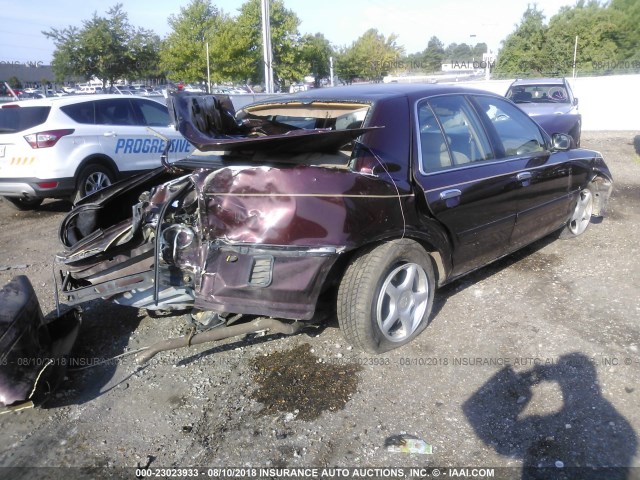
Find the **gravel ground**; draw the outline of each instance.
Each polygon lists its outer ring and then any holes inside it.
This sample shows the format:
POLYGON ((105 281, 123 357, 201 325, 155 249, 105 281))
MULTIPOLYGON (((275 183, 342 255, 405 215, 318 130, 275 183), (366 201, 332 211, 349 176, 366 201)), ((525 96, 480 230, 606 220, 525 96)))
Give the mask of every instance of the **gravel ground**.
MULTIPOLYGON (((430 327, 412 344, 376 357, 349 348, 332 317, 323 325, 294 336, 250 336, 161 354, 142 368, 129 357, 92 368, 69 371, 58 393, 43 407, 0 416, 0 478, 41 478, 62 472, 66 478, 101 478, 107 475, 135 478, 134 467, 267 467, 271 468, 324 467, 408 467, 495 468, 505 478, 640 478, 638 436, 640 429, 640 271, 638 263, 640 230, 640 158, 633 149, 634 132, 583 132, 582 145, 602 152, 614 175, 615 188, 604 223, 591 225, 584 235, 571 241, 545 239, 439 290, 430 327), (423 440, 427 453, 396 452, 399 438, 423 440), (69 470, 42 470, 32 467, 75 467, 69 470), (604 471, 589 467, 620 467, 604 471), (550 468, 529 471, 526 466, 550 468)), ((16 212, 0 200, 0 280, 3 284, 19 273, 30 277, 45 313, 54 314, 51 256, 58 248, 57 227, 70 205, 49 200, 36 212, 16 212)), ((96 301, 86 306, 74 357, 91 364, 188 331, 186 316, 151 318, 145 312, 96 301)))

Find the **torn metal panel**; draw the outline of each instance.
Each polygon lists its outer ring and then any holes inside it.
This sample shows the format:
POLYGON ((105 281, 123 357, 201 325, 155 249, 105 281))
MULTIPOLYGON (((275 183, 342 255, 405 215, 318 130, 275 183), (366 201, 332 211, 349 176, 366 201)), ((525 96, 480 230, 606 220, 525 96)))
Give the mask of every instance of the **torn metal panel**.
POLYGON ((414 195, 408 191, 399 192, 394 185, 381 179, 344 170, 307 166, 297 166, 292 168, 246 167, 230 167, 217 170, 198 180, 198 184, 204 195, 205 209, 202 228, 207 239, 220 238, 232 243, 310 246, 355 246, 366 240, 383 237, 391 232, 397 232, 404 222, 401 203, 414 195))

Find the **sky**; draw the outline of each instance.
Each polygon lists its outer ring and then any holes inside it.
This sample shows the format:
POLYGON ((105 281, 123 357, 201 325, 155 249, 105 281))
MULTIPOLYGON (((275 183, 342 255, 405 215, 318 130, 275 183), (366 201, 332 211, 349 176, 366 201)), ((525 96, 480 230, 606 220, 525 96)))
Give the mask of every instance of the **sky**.
MULTIPOLYGON (((534 0, 491 0, 487 2, 475 0, 397 0, 393 3, 389 0, 284 0, 286 7, 296 13, 301 21, 300 34, 321 32, 335 46, 348 46, 371 27, 386 35, 398 34, 398 42, 408 54, 424 50, 430 37, 436 36, 445 44, 487 42, 492 51, 497 51, 503 41, 515 28, 529 4, 533 4, 534 0)), ((91 18, 94 12, 104 16, 106 10, 120 1, 128 14, 130 23, 134 26, 153 30, 162 37, 169 33, 168 16, 180 14, 180 7, 188 5, 188 1, 179 2, 166 0, 140 1, 115 0, 111 3, 92 0, 82 2, 67 0, 31 0, 25 9, 14 1, 0 0, 0 63, 14 63, 49 64, 54 50, 53 43, 40 32, 54 28, 62 28, 72 25, 81 27, 83 21, 91 18)), ((547 21, 563 6, 573 6, 576 0, 535 0, 538 7, 545 14, 547 21)), ((244 0, 211 0, 215 5, 229 14, 236 15, 244 0)))

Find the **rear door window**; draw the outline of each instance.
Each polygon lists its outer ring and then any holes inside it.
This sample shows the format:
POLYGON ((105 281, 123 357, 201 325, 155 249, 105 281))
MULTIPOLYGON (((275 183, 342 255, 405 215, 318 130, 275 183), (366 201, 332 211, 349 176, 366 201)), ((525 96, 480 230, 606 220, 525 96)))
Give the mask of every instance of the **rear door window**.
POLYGON ((64 106, 60 109, 73 120, 79 123, 84 124, 95 124, 95 102, 85 102, 64 106))
POLYGON ((51 107, 47 106, 34 106, 30 107, 12 106, 6 106, 0 109, 0 134, 5 133, 14 133, 23 131, 44 123, 47 120, 51 107))
POLYGON ((507 101, 498 98, 478 95, 473 97, 479 106, 480 110, 484 112, 494 127, 506 157, 522 156, 537 152, 541 152, 546 149, 544 139, 537 125, 523 112, 507 101))
POLYGON ((95 102, 96 108, 96 123, 106 125, 139 125, 129 99, 108 99, 95 102))
POLYGON ((134 100, 135 105, 139 108, 140 112, 145 124, 149 126, 170 126, 171 121, 166 107, 153 101, 134 100))
MULTIPOLYGON (((467 164, 481 161, 494 159, 494 155, 489 141, 484 131, 482 124, 471 106, 461 94, 431 98, 428 103, 430 110, 420 113, 428 105, 422 104, 418 105, 420 121, 425 123, 420 125, 421 141, 426 141, 428 132, 441 129, 444 134, 444 144, 437 148, 431 144, 428 148, 423 144, 423 151, 426 149, 431 152, 431 156, 438 156, 437 162, 425 162, 426 171, 467 164), (437 123, 432 119, 430 115, 435 115, 437 123)), ((438 136, 428 136, 430 141, 438 136)))

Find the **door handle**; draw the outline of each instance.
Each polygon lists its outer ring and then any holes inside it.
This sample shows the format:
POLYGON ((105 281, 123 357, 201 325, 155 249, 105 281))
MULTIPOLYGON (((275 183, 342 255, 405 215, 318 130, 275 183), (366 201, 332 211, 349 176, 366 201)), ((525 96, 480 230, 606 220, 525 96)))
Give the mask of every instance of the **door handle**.
POLYGON ((107 131, 109 132, 104 132, 103 136, 108 137, 115 137, 117 136, 116 132, 112 131, 107 131))
POLYGON ((443 200, 448 200, 453 198, 460 197, 461 193, 462 192, 458 189, 449 189, 451 190, 447 190, 440 193, 440 199, 443 200))
POLYGON ((517 174, 517 180, 523 182, 531 179, 532 177, 532 173, 530 172, 521 172, 517 174))

